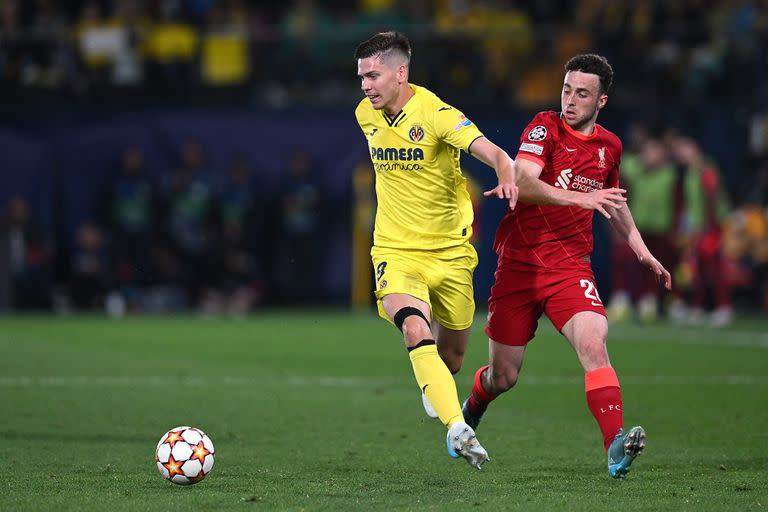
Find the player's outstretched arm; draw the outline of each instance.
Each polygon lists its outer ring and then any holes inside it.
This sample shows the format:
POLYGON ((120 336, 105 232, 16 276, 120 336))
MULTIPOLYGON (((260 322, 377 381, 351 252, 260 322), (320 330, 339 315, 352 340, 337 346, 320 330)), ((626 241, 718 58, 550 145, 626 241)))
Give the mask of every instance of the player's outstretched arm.
POLYGON ((538 178, 543 170, 539 164, 519 157, 516 162, 518 180, 519 198, 524 201, 532 204, 549 205, 575 206, 585 209, 597 210, 608 219, 612 218, 605 208, 612 207, 618 207, 626 201, 624 195, 625 189, 613 188, 586 193, 561 189, 548 184, 538 178))
POLYGON ((514 209, 518 198, 518 188, 516 184, 516 172, 515 163, 506 152, 493 143, 485 137, 481 137, 472 142, 469 149, 471 154, 481 161, 495 170, 498 178, 498 185, 490 191, 483 192, 485 197, 493 196, 502 199, 508 199, 510 209, 514 209))
POLYGON ((664 267, 651 253, 644 242, 640 233, 636 226, 628 205, 625 203, 618 207, 608 207, 608 211, 611 215, 609 218, 613 227, 620 236, 625 240, 636 255, 641 264, 642 264, 654 272, 659 280, 663 280, 665 288, 671 291, 672 285, 671 275, 664 267))

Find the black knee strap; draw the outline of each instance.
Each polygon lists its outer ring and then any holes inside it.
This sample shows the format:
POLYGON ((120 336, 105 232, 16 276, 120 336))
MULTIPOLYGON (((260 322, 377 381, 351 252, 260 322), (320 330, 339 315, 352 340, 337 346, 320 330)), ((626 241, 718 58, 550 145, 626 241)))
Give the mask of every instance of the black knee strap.
POLYGON ((425 346, 432 345, 436 345, 436 344, 435 340, 431 339, 425 339, 421 341, 416 345, 412 347, 407 347, 407 351, 410 352, 418 348, 425 346))
POLYGON ((402 332, 402 327, 405 320, 409 316, 415 315, 421 317, 427 324, 429 328, 430 324, 423 313, 418 309, 414 307, 406 306, 398 311, 394 316, 393 321, 397 328, 402 332))

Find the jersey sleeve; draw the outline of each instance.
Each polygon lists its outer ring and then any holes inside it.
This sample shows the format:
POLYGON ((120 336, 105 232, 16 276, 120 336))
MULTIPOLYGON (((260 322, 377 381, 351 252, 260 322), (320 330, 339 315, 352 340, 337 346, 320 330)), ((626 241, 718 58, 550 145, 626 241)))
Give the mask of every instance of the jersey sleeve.
POLYGON ((434 120, 434 128, 439 138, 455 148, 469 152, 469 146, 478 138, 483 136, 482 132, 462 112, 448 105, 437 105, 434 120))
POLYGON ((520 146, 517 154, 516 159, 522 158, 533 162, 544 168, 547 157, 551 151, 555 131, 550 122, 545 118, 544 113, 538 113, 523 131, 520 138, 520 146))

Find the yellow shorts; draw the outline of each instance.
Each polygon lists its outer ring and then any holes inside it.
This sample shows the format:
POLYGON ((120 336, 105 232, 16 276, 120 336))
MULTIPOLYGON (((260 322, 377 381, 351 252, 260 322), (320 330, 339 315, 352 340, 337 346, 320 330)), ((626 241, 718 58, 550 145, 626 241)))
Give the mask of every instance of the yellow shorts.
POLYGON ((383 308, 381 299, 388 294, 399 293, 407 294, 426 302, 430 307, 433 318, 446 328, 457 330, 465 329, 471 326, 475 311, 473 288, 473 272, 478 262, 477 254, 471 243, 467 242, 459 246, 436 250, 416 250, 373 247, 371 253, 374 268, 375 288, 379 315, 391 322, 383 308))

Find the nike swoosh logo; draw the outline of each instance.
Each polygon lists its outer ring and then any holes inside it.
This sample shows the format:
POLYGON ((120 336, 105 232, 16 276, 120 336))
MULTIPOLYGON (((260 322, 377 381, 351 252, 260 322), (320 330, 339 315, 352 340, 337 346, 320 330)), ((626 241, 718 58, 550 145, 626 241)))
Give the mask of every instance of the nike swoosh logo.
POLYGON ((566 151, 571 152, 575 152, 576 150, 577 149, 573 149, 566 147, 565 146, 566 151))
POLYGON ((450 110, 453 108, 451 107, 443 107, 437 110, 440 111, 450 110))

